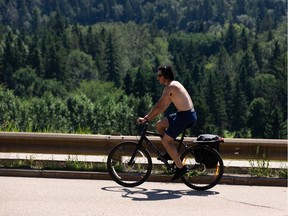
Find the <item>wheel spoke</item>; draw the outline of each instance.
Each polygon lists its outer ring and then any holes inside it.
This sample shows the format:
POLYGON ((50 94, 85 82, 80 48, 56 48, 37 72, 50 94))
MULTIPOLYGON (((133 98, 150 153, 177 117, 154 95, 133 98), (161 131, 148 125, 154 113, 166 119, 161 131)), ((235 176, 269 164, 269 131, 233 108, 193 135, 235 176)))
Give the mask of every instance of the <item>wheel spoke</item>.
POLYGON ((185 161, 185 165, 188 166, 189 170, 188 172, 182 179, 185 184, 190 187, 197 190, 206 190, 211 188, 215 186, 220 180, 223 174, 223 162, 221 156, 214 150, 208 147, 196 145, 187 150, 181 155, 182 161, 185 161), (211 158, 211 161, 207 160, 211 158))
POLYGON ((152 168, 152 161, 150 156, 146 149, 142 147, 137 149, 137 143, 131 142, 124 142, 114 147, 108 156, 107 163, 108 171, 110 175, 118 184, 129 187, 137 186, 143 183, 149 176, 151 172, 152 168), (133 159, 131 158, 132 154, 134 157, 133 159))

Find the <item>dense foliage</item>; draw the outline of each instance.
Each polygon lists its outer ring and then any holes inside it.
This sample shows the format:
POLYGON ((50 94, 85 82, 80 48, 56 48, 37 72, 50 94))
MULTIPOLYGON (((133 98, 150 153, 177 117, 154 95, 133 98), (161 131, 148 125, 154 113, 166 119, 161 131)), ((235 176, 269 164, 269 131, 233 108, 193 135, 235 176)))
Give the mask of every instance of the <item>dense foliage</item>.
POLYGON ((161 95, 161 89, 156 78, 156 69, 159 64, 172 64, 176 73, 176 79, 182 82, 192 96, 199 120, 197 125, 191 132, 193 136, 202 133, 216 133, 223 136, 263 138, 287 138, 287 45, 286 0, 132 0, 77 0, 15 1, 0 0, 0 130, 71 132, 129 134, 136 134, 135 120, 137 116, 146 114, 161 95))

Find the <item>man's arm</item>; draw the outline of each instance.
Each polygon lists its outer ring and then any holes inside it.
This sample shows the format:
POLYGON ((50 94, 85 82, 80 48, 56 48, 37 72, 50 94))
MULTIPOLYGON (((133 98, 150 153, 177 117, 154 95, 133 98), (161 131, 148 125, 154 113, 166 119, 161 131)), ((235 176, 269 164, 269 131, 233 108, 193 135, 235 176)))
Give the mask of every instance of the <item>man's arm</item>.
POLYGON ((167 86, 163 91, 162 95, 158 102, 156 104, 152 109, 144 118, 146 121, 150 121, 152 120, 160 114, 164 112, 167 109, 171 102, 170 97, 169 98, 171 91, 171 87, 169 86, 167 86))

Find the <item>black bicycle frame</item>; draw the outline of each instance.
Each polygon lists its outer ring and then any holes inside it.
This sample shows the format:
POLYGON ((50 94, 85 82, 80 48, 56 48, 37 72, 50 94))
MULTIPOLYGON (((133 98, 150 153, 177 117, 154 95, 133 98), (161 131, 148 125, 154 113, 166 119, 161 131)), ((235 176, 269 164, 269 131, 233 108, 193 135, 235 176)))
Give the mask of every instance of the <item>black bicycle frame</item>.
MULTIPOLYGON (((154 132, 148 131, 147 132, 147 128, 148 124, 146 123, 142 131, 140 139, 138 142, 138 144, 128 164, 130 165, 133 164, 134 160, 135 157, 137 152, 141 147, 143 144, 144 139, 146 142, 161 160, 169 169, 173 169, 174 165, 174 162, 173 164, 169 164, 167 160, 164 158, 156 147, 146 136, 146 134, 151 135, 162 137, 163 136, 154 132)), ((185 129, 182 134, 181 139, 175 139, 173 140, 179 143, 177 150, 180 152, 182 144, 186 149, 188 148, 186 144, 183 142, 185 135, 186 129, 185 129)))

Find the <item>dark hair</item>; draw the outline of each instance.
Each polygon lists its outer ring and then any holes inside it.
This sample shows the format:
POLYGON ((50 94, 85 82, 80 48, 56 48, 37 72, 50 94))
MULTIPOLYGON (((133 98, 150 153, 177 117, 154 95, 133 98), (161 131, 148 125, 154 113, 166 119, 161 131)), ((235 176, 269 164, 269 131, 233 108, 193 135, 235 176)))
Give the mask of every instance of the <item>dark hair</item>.
POLYGON ((165 79, 174 80, 175 76, 174 78, 174 73, 172 67, 173 66, 165 65, 161 65, 158 67, 158 71, 160 70, 162 73, 165 79))

